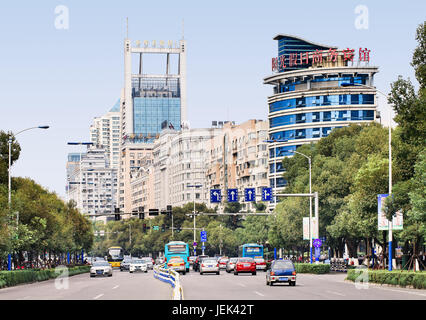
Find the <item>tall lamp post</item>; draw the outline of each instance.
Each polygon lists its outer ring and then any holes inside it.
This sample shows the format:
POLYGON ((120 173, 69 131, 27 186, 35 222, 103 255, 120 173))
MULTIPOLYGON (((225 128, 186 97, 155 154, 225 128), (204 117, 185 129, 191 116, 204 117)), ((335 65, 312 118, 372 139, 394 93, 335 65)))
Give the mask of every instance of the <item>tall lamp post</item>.
MULTIPOLYGON (((203 186, 201 185, 189 185, 186 187, 194 188, 193 191, 193 205, 194 203, 193 210, 193 214, 194 230, 194 235, 193 233, 194 241, 195 244, 196 240, 196 220, 195 215, 196 217, 195 202, 195 188, 199 188, 203 186)), ((194 250, 195 252, 195 247, 194 250)), ((194 254, 195 256, 195 253, 194 254)))
MULTIPOLYGON (((35 127, 31 127, 20 131, 14 135, 10 133, 9 135, 8 144, 8 203, 9 215, 11 212, 11 149, 13 140, 12 137, 13 136, 15 137, 21 133, 32 129, 47 129, 50 127, 48 126, 39 126, 35 127)), ((11 254, 8 254, 8 269, 10 272, 11 268, 11 254)), ((19 212, 17 212, 16 220, 17 226, 18 228, 19 222, 19 212)))
MULTIPOLYGON (((393 196, 392 195, 392 161, 391 138, 391 127, 392 117, 391 108, 389 108, 389 127, 388 125, 389 131, 388 135, 389 161, 389 184, 388 188, 389 192, 389 197, 393 196)), ((389 261, 388 270, 392 272, 392 261, 393 260, 392 253, 392 242, 393 238, 392 229, 393 225, 392 224, 392 219, 389 223, 389 244, 388 242, 389 250, 389 261)), ((377 92, 384 96, 387 100, 387 95, 376 88, 372 86, 362 84, 354 83, 343 83, 342 85, 343 87, 358 86, 373 89, 377 92)))
MULTIPOLYGON (((9 135, 8 145, 9 151, 8 149, 9 153, 8 166, 9 164, 8 173, 8 199, 9 211, 11 208, 11 147, 13 139, 12 140, 12 136, 13 135, 9 135)), ((19 134, 26 131, 33 129, 47 129, 50 127, 48 126, 36 126, 38 127, 33 127, 25 129, 20 131, 14 135, 15 137, 19 134)))
MULTIPOLYGON (((312 198, 311 196, 309 197, 310 203, 309 210, 310 214, 309 219, 310 241, 310 262, 312 265, 313 261, 313 254, 312 250, 313 244, 313 238, 312 217, 312 198)), ((308 156, 300 152, 293 150, 289 150, 289 152, 299 154, 303 156, 308 159, 309 165, 309 193, 312 194, 312 180, 311 175, 312 177, 311 170, 311 157, 308 156)), ((319 238, 319 218, 320 217, 316 216, 316 233, 319 238)))

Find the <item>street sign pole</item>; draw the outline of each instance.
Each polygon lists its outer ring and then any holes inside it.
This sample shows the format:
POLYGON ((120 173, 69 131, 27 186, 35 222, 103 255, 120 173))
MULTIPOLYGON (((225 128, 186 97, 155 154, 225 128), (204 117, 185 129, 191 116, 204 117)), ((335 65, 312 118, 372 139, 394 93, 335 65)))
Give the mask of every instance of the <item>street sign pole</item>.
MULTIPOLYGON (((202 255, 204 255, 205 251, 204 252, 205 247, 205 243, 203 240, 202 245, 202 255)), ((202 231, 203 231, 204 234, 204 227, 202 231)))

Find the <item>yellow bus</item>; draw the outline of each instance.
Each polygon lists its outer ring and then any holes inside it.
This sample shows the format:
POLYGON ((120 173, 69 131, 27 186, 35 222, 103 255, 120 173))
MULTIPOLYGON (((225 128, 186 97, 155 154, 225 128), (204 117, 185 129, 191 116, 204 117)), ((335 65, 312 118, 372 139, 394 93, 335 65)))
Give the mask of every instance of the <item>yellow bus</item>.
POLYGON ((121 263, 122 260, 123 262, 124 256, 124 252, 123 248, 117 246, 113 246, 113 247, 108 248, 107 260, 111 265, 113 268, 116 267, 120 267, 121 263))

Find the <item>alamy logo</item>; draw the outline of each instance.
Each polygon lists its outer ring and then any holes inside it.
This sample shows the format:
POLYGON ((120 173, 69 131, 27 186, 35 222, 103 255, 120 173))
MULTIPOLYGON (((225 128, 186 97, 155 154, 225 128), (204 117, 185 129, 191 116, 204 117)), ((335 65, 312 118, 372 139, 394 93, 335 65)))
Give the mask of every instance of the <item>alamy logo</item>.
POLYGON ((59 274, 58 275, 55 280, 55 288, 58 290, 67 290, 69 287, 69 272, 67 267, 62 265, 61 265, 55 268, 55 274, 59 274))
POLYGON ((369 14, 368 7, 365 5, 357 5, 355 9, 355 14, 357 14, 358 15, 355 20, 355 28, 359 30, 362 29, 368 29, 369 27, 369 14))
POLYGON ((369 278, 368 274, 368 270, 367 266, 359 266, 354 269, 355 273, 358 274, 358 275, 355 280, 355 285, 356 289, 362 290, 363 289, 368 289, 369 287, 368 282, 369 278))
POLYGON ((61 30, 68 30, 69 28, 69 10, 68 6, 60 5, 55 8, 54 12, 56 16, 55 19, 54 24, 56 29, 61 30))

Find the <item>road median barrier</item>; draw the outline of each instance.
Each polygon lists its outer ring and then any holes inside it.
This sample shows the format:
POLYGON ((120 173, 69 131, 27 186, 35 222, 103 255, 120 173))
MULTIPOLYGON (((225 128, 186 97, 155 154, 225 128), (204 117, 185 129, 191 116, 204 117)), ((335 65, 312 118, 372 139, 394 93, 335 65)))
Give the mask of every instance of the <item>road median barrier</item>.
POLYGON ((180 277, 179 273, 173 270, 168 269, 164 268, 164 264, 162 265, 158 265, 154 266, 153 271, 154 269, 154 278, 155 278, 161 281, 168 283, 172 286, 173 290, 172 299, 175 300, 184 300, 183 291, 183 289, 180 283, 180 277))

